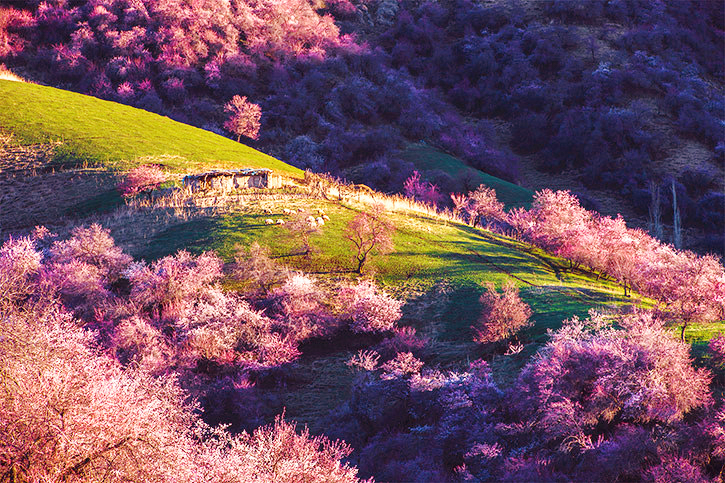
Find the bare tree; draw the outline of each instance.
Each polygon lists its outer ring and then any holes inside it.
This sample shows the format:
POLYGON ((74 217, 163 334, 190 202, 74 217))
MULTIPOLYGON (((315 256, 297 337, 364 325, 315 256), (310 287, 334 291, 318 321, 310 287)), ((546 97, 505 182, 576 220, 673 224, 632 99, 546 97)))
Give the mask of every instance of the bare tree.
POLYGON ((659 240, 663 240, 663 231, 661 219, 660 188, 658 183, 652 181, 650 184, 650 189, 652 198, 649 211, 650 221, 650 233, 659 240))
POLYGON ((344 234, 347 239, 351 241, 357 251, 356 258, 358 264, 356 272, 360 275, 371 253, 376 253, 383 254, 392 252, 394 249, 392 238, 395 228, 391 221, 384 216, 384 209, 382 205, 375 205, 368 210, 361 212, 352 219, 348 224, 345 230, 344 234))
POLYGON ((674 179, 671 185, 673 205, 673 245, 679 250, 682 246, 682 240, 681 219, 677 199, 674 179))

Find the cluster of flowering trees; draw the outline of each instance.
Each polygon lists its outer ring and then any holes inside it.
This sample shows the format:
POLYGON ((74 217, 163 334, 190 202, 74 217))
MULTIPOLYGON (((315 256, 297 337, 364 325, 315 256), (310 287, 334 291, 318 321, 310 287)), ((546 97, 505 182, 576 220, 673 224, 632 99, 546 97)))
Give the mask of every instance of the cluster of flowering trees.
POLYGON ((661 243, 641 230, 628 228, 622 217, 612 218, 599 215, 583 208, 576 197, 569 192, 546 189, 536 193, 530 210, 519 208, 505 213, 493 190, 483 187, 466 197, 461 195, 452 196, 457 205, 468 211, 471 222, 476 223, 478 215, 497 222, 488 226, 498 230, 511 233, 550 252, 568 259, 570 270, 585 266, 597 272, 599 277, 610 277, 622 284, 624 295, 629 295, 633 289, 654 299, 657 303, 658 312, 681 323, 683 341, 685 328, 690 322, 722 319, 725 315, 725 270, 715 255, 698 255, 689 251, 682 251, 661 243))
POLYGON ((11 481, 97 481, 101 479, 143 481, 299 481, 357 481, 355 468, 340 461, 352 451, 346 444, 296 431, 295 425, 278 418, 274 424, 235 436, 204 424, 175 377, 185 367, 202 377, 212 361, 218 365, 241 363, 251 368, 285 363, 299 354, 279 326, 284 321, 263 316, 237 295, 223 293, 215 284, 221 275, 221 261, 211 253, 193 257, 184 251, 148 265, 134 262, 114 245, 106 230, 95 225, 76 229, 68 240, 58 240, 46 230, 37 230, 33 237, 7 240, 0 249, 0 308, 0 466, 0 479, 11 481))
MULTIPOLYGON (((478 118, 502 117, 512 124, 511 148, 518 154, 538 153, 544 168, 555 172, 572 168, 582 169, 582 180, 593 187, 605 186, 618 191, 644 214, 652 193, 647 181, 652 178, 651 164, 666 157, 667 141, 652 127, 654 116, 667 113, 679 137, 699 139, 710 152, 709 166, 676 173, 677 198, 687 213, 687 224, 700 226, 718 238, 712 249, 722 250, 723 210, 715 166, 722 166, 725 141, 722 128, 723 112, 718 90, 705 81, 710 75, 720 79, 725 71, 721 51, 722 14, 714 5, 688 1, 665 5, 654 2, 589 2, 586 9, 576 2, 556 1, 546 2, 534 21, 523 6, 483 5, 465 0, 458 0, 444 4, 410 3, 403 5, 393 24, 375 40, 390 55, 393 66, 407 69, 421 84, 440 88, 441 97, 467 115, 478 118), (705 183, 691 183, 689 179, 695 170, 705 183), (611 21, 623 27, 616 33, 609 28, 611 21), (579 26, 586 25, 586 36, 579 26)), ((440 143, 475 167, 476 161, 450 143, 440 143)), ((482 150, 477 155, 492 165, 491 156, 482 150)), ((485 166, 484 171, 493 172, 494 166, 485 166)), ((660 187, 668 186, 671 180, 664 180, 660 187)))
POLYGON ((422 362, 406 351, 386 358, 368 351, 359 353, 349 363, 359 371, 350 399, 329 417, 329 424, 336 436, 345 436, 357 449, 360 472, 363 476, 372 475, 384 481, 413 480, 538 481, 555 479, 581 481, 664 478, 659 482, 691 476, 687 481, 702 481, 723 469, 721 413, 713 409, 708 370, 693 368, 688 346, 676 340, 650 312, 636 312, 611 318, 592 312, 588 320, 567 320, 521 371, 515 383, 503 388, 496 385, 486 362, 476 360, 466 372, 444 372, 426 367, 422 362))
MULTIPOLYGON (((116 246, 106 230, 94 225, 76 228, 66 240, 39 228, 31 237, 7 240, 0 248, 0 369, 4 375, 0 395, 0 475, 15 480, 69 479, 93 481, 99 475, 170 482, 182 475, 190 481, 296 481, 301 475, 316 480, 355 481, 357 470, 340 461, 353 454, 350 446, 296 431, 294 425, 279 419, 273 425, 237 435, 206 425, 185 401, 189 390, 214 412, 213 403, 230 383, 239 397, 272 371, 279 373, 300 354, 300 344, 313 338, 333 338, 342 333, 368 334, 379 343, 353 357, 349 365, 358 370, 350 399, 328 417, 328 436, 349 442, 360 474, 385 480, 473 478, 481 480, 530 479, 669 479, 688 475, 696 479, 716 475, 725 465, 723 413, 710 396, 710 372, 692 367, 688 346, 674 338, 666 328, 661 309, 607 317, 593 312, 588 320, 568 320, 505 389, 496 385, 485 362, 476 361, 464 372, 447 372, 426 368, 427 341, 410 328, 397 327, 402 304, 367 280, 325 290, 313 277, 281 269, 259 245, 241 252, 232 275, 243 281, 261 276, 246 294, 222 291, 223 263, 211 252, 195 256, 183 251, 148 264, 134 261, 116 246)), ((477 330, 482 342, 508 337, 526 323, 531 313, 510 284, 500 294, 493 286, 481 297, 486 309, 477 330)), ((540 196, 530 212, 515 211, 516 219, 527 217, 555 237, 556 217, 549 204, 570 206, 565 219, 576 220, 582 214, 564 192, 540 196)), ((713 369, 722 366, 722 337, 711 341, 713 369)), ((255 412, 254 399, 248 399, 243 411, 255 412)), ((672 300, 681 312, 691 303, 672 300)))

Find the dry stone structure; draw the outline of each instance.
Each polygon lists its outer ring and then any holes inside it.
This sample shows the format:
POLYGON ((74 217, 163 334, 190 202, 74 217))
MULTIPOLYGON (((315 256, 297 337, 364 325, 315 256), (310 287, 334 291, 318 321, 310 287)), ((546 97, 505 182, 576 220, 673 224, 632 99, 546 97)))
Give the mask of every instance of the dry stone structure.
POLYGON ((217 170, 199 174, 185 176, 183 180, 184 186, 192 191, 204 191, 227 192, 233 191, 238 189, 257 188, 279 188, 284 184, 281 176, 273 174, 272 170, 264 168, 244 168, 246 169, 224 170, 217 170))

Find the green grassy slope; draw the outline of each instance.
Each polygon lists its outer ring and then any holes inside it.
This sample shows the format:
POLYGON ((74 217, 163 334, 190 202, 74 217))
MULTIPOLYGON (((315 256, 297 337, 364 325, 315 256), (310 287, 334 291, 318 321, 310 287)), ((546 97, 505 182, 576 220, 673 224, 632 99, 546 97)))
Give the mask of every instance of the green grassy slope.
MULTIPOLYGON (((522 243, 477 229, 424 216, 405 214, 391 214, 396 227, 394 254, 373 257, 366 272, 396 296, 407 300, 401 325, 414 327, 420 335, 429 338, 430 344, 425 361, 429 366, 460 370, 468 361, 481 357, 491 360, 491 355, 472 341, 471 326, 482 312, 478 299, 483 291, 482 282, 492 281, 499 287, 508 279, 520 286, 522 298, 533 308, 535 324, 524 332, 525 351, 513 356, 495 356, 491 364, 499 382, 506 383, 547 338, 547 330, 560 327, 562 320, 575 316, 586 317, 590 308, 612 309, 631 304, 634 300, 622 296, 621 288, 614 283, 598 281, 588 273, 565 271, 566 262, 522 243)), ((227 261, 232 261, 236 245, 247 246, 254 241, 271 248, 273 257, 293 268, 313 273, 323 283, 330 279, 355 279, 352 251, 342 231, 357 211, 357 206, 320 200, 291 200, 273 203, 265 201, 248 203, 241 211, 214 218, 203 218, 185 222, 160 233, 150 240, 144 256, 154 258, 185 248, 197 253, 213 248, 227 261), (281 210, 299 207, 310 209, 323 208, 331 219, 312 240, 317 250, 308 257, 302 254, 288 230, 278 225, 264 225, 265 218, 290 219, 281 210), (262 208, 272 206, 273 214, 265 214, 262 208)), ((360 347, 336 342, 335 347, 323 354, 304 354, 291 371, 292 383, 273 390, 280 409, 286 408, 288 417, 310 425, 312 429, 322 431, 322 417, 347 398, 354 373, 344 364, 360 347)))
POLYGON ((522 187, 490 175, 466 165, 463 161, 426 144, 413 144, 408 146, 401 156, 405 160, 413 163, 422 173, 424 178, 427 171, 440 170, 454 177, 459 176, 466 171, 476 184, 483 184, 496 190, 497 196, 509 209, 515 207, 529 207, 534 193, 522 187))
POLYGON ((202 170, 208 167, 265 167, 294 176, 302 176, 302 171, 256 150, 213 133, 174 121, 168 118, 142 110, 100 99, 54 88, 25 83, 0 80, 0 129, 12 132, 16 140, 24 144, 44 143, 61 140, 63 144, 56 156, 58 162, 81 162, 121 169, 127 169, 139 163, 138 159, 144 157, 164 156, 163 163, 173 170, 182 171, 202 170))

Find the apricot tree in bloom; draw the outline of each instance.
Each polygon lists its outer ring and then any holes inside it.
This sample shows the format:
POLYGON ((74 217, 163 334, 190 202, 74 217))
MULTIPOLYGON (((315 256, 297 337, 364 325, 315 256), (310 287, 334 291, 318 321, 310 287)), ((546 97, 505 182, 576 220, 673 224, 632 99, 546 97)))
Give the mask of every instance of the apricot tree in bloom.
POLYGON ((711 400, 709 390, 710 374, 705 370, 692 367, 688 345, 677 341, 651 313, 639 312, 617 317, 615 322, 605 320, 600 314, 590 311, 590 318, 584 321, 575 318, 565 322, 561 330, 551 334, 551 340, 524 369, 519 378, 519 391, 528 396, 520 403, 536 420, 546 439, 560 441, 591 441, 612 431, 616 425, 629 423, 634 424, 653 422, 666 424, 679 421, 691 410, 708 405, 711 400))
POLYGON ((357 267, 356 272, 360 275, 372 252, 382 254, 393 252, 394 248, 392 237, 395 230, 393 223, 384 216, 384 207, 378 204, 356 215, 348 224, 344 232, 344 236, 351 242, 356 252, 357 267))
POLYGON ((278 323, 284 326, 287 333, 296 340, 302 340, 312 337, 329 336, 339 325, 338 320, 331 316, 327 308, 328 294, 318 286, 317 281, 313 278, 301 273, 294 273, 289 275, 283 284, 272 292, 270 299, 272 315, 278 323))
POLYGON ((239 142, 242 135, 252 139, 257 139, 260 127, 261 109, 259 105, 247 101, 247 97, 236 95, 225 105, 224 111, 230 115, 223 127, 228 131, 237 136, 237 142, 239 142))
POLYGON ((530 307, 520 299, 518 287, 510 280, 503 286, 503 290, 500 294, 493 283, 489 282, 485 285, 487 290, 481 295, 480 300, 483 310, 477 324, 472 327, 475 333, 474 340, 479 343, 491 343, 504 340, 514 335, 523 328, 529 325, 529 319, 532 314, 530 307))
POLYGON ((384 379, 390 379, 404 377, 408 375, 419 374, 424 365, 424 363, 418 359, 410 352, 400 352, 392 359, 383 364, 381 368, 384 372, 380 377, 384 379))
POLYGON ((495 190, 484 185, 480 185, 475 191, 469 193, 468 198, 468 203, 465 208, 469 216, 471 225, 474 226, 485 223, 488 224, 492 222, 501 221, 505 219, 504 205, 497 198, 495 190))
POLYGON ((162 170, 160 166, 152 164, 145 164, 132 169, 127 173, 123 179, 117 186, 118 191, 125 197, 131 197, 143 192, 154 190, 162 183, 167 180, 167 174, 162 170))
POLYGON ((567 191, 554 191, 545 189, 536 193, 529 214, 529 228, 526 232, 527 239, 544 248, 557 250, 570 238, 575 236, 581 230, 582 226, 587 224, 591 218, 591 214, 585 209, 581 207, 577 198, 567 191))
POLYGON ((427 182, 421 181, 420 174, 418 171, 414 171, 412 175, 404 182, 404 192, 406 196, 430 205, 437 205, 440 201, 442 197, 437 185, 427 182))
POLYGON ((131 283, 130 300, 152 310, 160 309, 168 314, 181 310, 183 303, 197 296, 203 289, 208 287, 222 276, 222 262, 215 254, 207 252, 195 257, 185 251, 179 251, 175 256, 168 256, 154 262, 150 267, 141 262, 131 264, 124 273, 131 283))
POLYGON ((378 332, 392 330, 402 314, 401 309, 403 302, 394 299, 385 292, 381 292, 371 280, 360 281, 357 285, 346 286, 342 289, 339 296, 339 304, 343 309, 343 317, 349 318, 351 329, 355 332, 378 332))
POLYGON ((36 290, 37 284, 37 275, 42 265, 42 254, 36 250, 36 246, 32 239, 26 237, 17 239, 10 238, 0 248, 0 308, 20 302, 36 290))
POLYGON ((74 228, 70 239, 55 242, 50 250, 49 261, 54 264, 64 264, 69 263, 73 260, 96 267, 105 281, 114 282, 132 261, 131 257, 123 252, 121 248, 116 246, 114 240, 110 235, 110 231, 97 224, 93 224, 88 227, 83 226, 74 228))

